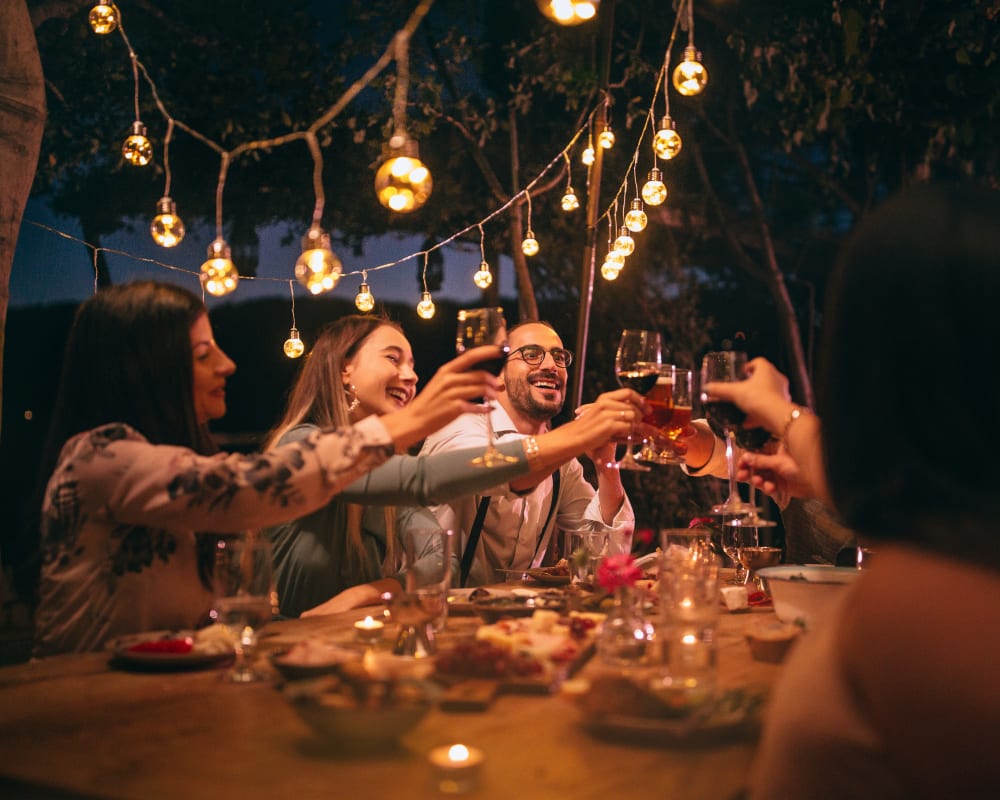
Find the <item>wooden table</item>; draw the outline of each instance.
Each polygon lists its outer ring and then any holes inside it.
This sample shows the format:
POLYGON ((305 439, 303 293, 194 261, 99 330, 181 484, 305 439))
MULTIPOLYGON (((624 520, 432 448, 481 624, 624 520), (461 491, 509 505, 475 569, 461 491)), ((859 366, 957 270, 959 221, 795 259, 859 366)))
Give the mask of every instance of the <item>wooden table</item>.
MULTIPOLYGON (((403 739, 397 751, 371 756, 344 756, 318 740, 273 684, 237 685, 220 681, 221 670, 162 673, 134 673, 110 669, 106 653, 60 656, 0 670, 0 797, 242 798, 440 798, 426 756, 434 746, 459 741, 480 747, 487 754, 477 798, 572 798, 576 800, 650 796, 695 800, 738 797, 756 746, 752 741, 697 748, 628 745, 595 739, 580 726, 580 711, 563 696, 500 695, 486 713, 448 713, 435 709, 403 739)), ((752 625, 770 620, 772 613, 757 609, 749 614, 722 614, 719 627, 719 685, 772 684, 782 668, 752 659, 743 634, 752 625)), ((315 633, 345 636, 363 609, 342 615, 272 623, 265 632, 268 647, 282 647, 315 633)), ((475 617, 448 620, 453 633, 474 628, 475 617)), ((584 677, 603 667, 594 659, 579 672, 584 677)))

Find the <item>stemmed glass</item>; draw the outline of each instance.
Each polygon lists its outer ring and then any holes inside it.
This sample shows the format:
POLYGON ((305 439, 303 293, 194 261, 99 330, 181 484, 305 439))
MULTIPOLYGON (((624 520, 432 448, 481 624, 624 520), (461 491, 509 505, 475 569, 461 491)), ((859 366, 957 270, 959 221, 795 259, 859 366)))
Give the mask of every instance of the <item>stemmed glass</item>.
POLYGON ((269 675, 256 669, 253 663, 258 631, 270 620, 277 610, 277 598, 273 580, 272 555, 271 542, 257 533, 220 538, 216 545, 213 573, 213 585, 215 596, 214 613, 216 623, 228 626, 236 637, 236 662, 226 677, 233 682, 244 683, 269 679, 269 675))
MULTIPOLYGON (((506 322, 501 308, 459 309, 457 316, 456 352, 462 355, 467 349, 490 344, 499 345, 504 353, 496 358, 481 362, 474 368, 486 370, 497 376, 502 369, 509 351, 507 341, 506 322)), ((492 406, 487 404, 486 418, 488 439, 485 453, 469 462, 474 466, 489 467, 516 462, 517 459, 503 454, 494 446, 491 413, 492 406)))
MULTIPOLYGON (((737 488, 735 473, 735 446, 736 434, 747 415, 734 404, 710 399, 702 388, 701 401, 712 430, 725 439, 729 489, 729 495, 723 503, 713 506, 712 514, 736 515, 747 514, 757 509, 742 500, 737 488)), ((737 382, 745 379, 744 370, 747 358, 746 353, 739 351, 716 351, 707 353, 703 358, 701 372, 701 387, 710 382, 737 382)))
POLYGON ((759 530, 754 526, 746 524, 745 520, 738 517, 734 517, 723 521, 722 546, 723 551, 735 564, 735 574, 731 581, 732 584, 742 585, 747 583, 749 576, 748 570, 741 555, 750 548, 757 547, 759 540, 759 530))
MULTIPOLYGON (((643 395, 650 391, 657 383, 661 366, 662 352, 661 336, 658 332, 634 329, 627 329, 623 331, 616 355, 615 370, 617 379, 620 385, 634 390, 643 395)), ((650 467, 643 465, 636 461, 632 453, 632 434, 630 430, 627 440, 625 456, 613 466, 622 469, 640 471, 650 471, 650 467)))

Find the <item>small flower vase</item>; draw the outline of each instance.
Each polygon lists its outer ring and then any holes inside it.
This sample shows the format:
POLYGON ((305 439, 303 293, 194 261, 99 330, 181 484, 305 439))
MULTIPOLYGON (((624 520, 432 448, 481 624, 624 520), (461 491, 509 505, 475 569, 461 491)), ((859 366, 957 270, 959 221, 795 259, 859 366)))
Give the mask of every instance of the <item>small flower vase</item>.
POLYGON ((618 666, 635 666, 645 663, 651 644, 651 629, 638 609, 632 587, 620 586, 614 592, 614 605, 604 621, 597 639, 597 649, 601 657, 606 663, 618 666))

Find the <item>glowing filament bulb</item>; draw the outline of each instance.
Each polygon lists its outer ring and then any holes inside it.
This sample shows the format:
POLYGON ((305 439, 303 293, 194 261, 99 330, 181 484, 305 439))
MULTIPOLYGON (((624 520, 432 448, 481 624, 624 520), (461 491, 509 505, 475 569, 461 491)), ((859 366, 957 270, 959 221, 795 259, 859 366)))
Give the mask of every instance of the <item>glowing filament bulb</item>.
POLYGON ((653 138, 653 149, 661 159, 670 160, 680 153, 682 146, 682 139, 676 131, 676 126, 672 118, 666 116, 661 119, 659 129, 653 138))
POLYGON ((620 270, 625 266, 625 255, 620 251, 612 249, 607 254, 604 263, 612 265, 620 270))
POLYGON ((615 135, 609 124, 605 124, 604 128, 598 136, 598 144, 604 149, 609 149, 614 146, 616 139, 615 135))
POLYGON ((91 10, 89 14, 89 23, 95 34, 104 35, 114 32, 117 28, 118 24, 118 16, 117 11, 112 3, 98 2, 91 10))
POLYGON ((548 18, 562 25, 568 26, 577 25, 592 19, 596 14, 599 0, 537 0, 537 4, 541 12, 548 18))
POLYGON ((568 186, 564 195, 561 200, 561 206, 564 211, 571 212, 579 208, 579 201, 572 187, 573 186, 568 186))
POLYGON ((122 155, 128 163, 134 166, 144 166, 150 163, 153 157, 152 145, 146 135, 146 128, 141 121, 137 120, 132 123, 131 133, 124 142, 122 148, 122 155))
POLYGON ((284 353, 288 358, 293 359, 301 357, 305 350, 305 346, 300 337, 297 327, 291 327, 289 338, 284 342, 283 349, 284 353))
POLYGON ((379 168, 375 177, 375 189, 380 203, 385 207, 397 213, 408 213, 423 206, 432 192, 433 184, 431 173, 419 158, 416 142, 401 135, 395 135, 389 142, 388 157, 379 168))
POLYGON ((201 265, 200 274, 200 279, 206 291, 214 296, 223 296, 232 292, 237 287, 239 280, 239 275, 235 265, 231 259, 231 249, 222 237, 213 240, 208 249, 208 259, 201 265))
POLYGON ((367 283, 363 281, 360 285, 355 300, 355 304, 359 311, 363 313, 367 313, 373 310, 375 303, 374 298, 367 283))
POLYGON ((475 274, 473 278, 474 283, 479 289, 484 290, 488 288, 493 283, 493 277, 488 264, 486 261, 482 261, 479 269, 475 274))
POLYGON ((157 202, 157 213, 151 222, 150 232, 153 239, 159 246, 167 248, 174 247, 182 241, 185 235, 185 226, 176 212, 176 203, 168 196, 164 196, 157 202))
POLYGON ((433 318, 436 309, 431 296, 430 292, 424 291, 422 294, 420 302, 416 305, 416 310, 419 316, 424 319, 429 319, 433 318))
POLYGON ((631 231, 635 233, 640 232, 647 226, 648 218, 643 209, 643 202, 638 198, 631 200, 631 207, 625 218, 625 226, 631 231))
POLYGON ((634 240, 630 235, 627 227, 623 226, 620 229, 619 235, 615 240, 613 244, 613 250, 621 253, 625 256, 631 255, 635 249, 635 244, 634 240))
POLYGON ((674 70, 672 78, 673 85, 680 94, 686 96, 693 96, 699 94, 704 88, 708 81, 708 73, 700 62, 701 55, 693 45, 688 45, 683 52, 683 59, 674 70))
POLYGON ((582 151, 581 158, 582 163, 587 166, 591 166, 594 162, 596 157, 595 155, 595 151, 592 144, 588 143, 587 147, 582 151))
POLYGON ((526 235, 521 244, 521 247, 523 254, 530 257, 535 255, 539 252, 540 248, 538 241, 534 237, 533 231, 529 228, 526 235))
POLYGON ((604 279, 608 281, 613 281, 619 277, 622 267, 612 262, 606 260, 601 267, 601 274, 604 279))
POLYGON ((339 259, 331 250, 329 235, 317 226, 313 224, 302 239, 303 251, 295 263, 295 277, 314 295, 334 289, 342 274, 342 265, 339 259))
POLYGON ((654 167, 650 171, 646 182, 643 186, 641 192, 643 201, 652 206, 657 206, 662 204, 666 200, 668 192, 666 187, 662 180, 662 173, 659 169, 654 167))

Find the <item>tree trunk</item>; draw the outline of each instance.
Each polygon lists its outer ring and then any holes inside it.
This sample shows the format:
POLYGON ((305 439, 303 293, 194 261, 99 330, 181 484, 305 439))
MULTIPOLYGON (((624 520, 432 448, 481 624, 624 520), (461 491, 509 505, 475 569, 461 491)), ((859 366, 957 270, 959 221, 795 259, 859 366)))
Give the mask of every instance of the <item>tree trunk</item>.
POLYGON ((5 0, 0 18, 0 409, 3 395, 2 374, 6 318, 9 299, 10 276, 19 229, 37 166, 46 115, 43 72, 30 16, 24 0, 5 0))

